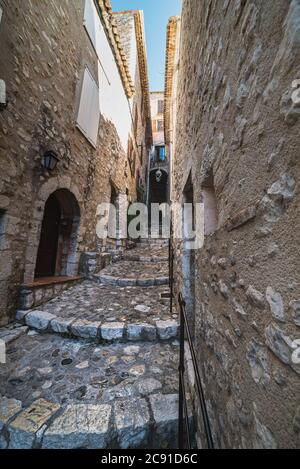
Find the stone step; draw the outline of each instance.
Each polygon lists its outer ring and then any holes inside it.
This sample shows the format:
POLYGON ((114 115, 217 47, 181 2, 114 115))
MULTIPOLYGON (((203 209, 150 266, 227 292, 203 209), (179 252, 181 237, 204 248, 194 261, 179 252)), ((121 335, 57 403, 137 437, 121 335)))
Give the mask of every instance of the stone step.
POLYGON ((117 400, 112 404, 71 404, 64 406, 41 399, 35 401, 27 407, 22 409, 22 402, 5 396, 0 398, 0 449, 104 449, 113 447, 117 449, 137 449, 141 448, 154 449, 176 449, 178 438, 178 394, 158 394, 149 395, 148 401, 144 398, 130 398, 117 400))
POLYGON ((48 332, 76 338, 90 340, 98 343, 117 342, 134 342, 143 340, 147 342, 166 341, 177 338, 179 326, 177 321, 173 320, 164 321, 160 320, 149 323, 106 322, 102 323, 100 322, 73 318, 61 318, 47 312, 34 310, 35 311, 17 311, 17 321, 26 325, 32 329, 45 333, 48 332))
POLYGON ((98 345, 50 334, 30 333, 19 338, 7 347, 7 363, 0 366, 0 449, 54 448, 52 449, 102 448, 175 448, 177 441, 178 403, 178 367, 179 345, 178 341, 162 343, 147 343, 98 345))
POLYGON ((141 244, 144 245, 154 246, 158 245, 163 246, 168 246, 169 242, 169 239, 163 238, 154 238, 148 237, 150 238, 144 238, 140 239, 137 245, 141 244))
POLYGON ((162 257, 156 256, 152 256, 150 257, 132 254, 125 254, 120 258, 125 261, 136 262, 156 263, 164 262, 168 262, 169 259, 168 256, 160 256, 162 257))
POLYGON ((100 284, 113 286, 126 287, 147 287, 160 286, 164 286, 169 284, 169 277, 150 277, 144 278, 140 277, 134 278, 120 278, 109 275, 101 274, 94 275, 92 280, 100 284))

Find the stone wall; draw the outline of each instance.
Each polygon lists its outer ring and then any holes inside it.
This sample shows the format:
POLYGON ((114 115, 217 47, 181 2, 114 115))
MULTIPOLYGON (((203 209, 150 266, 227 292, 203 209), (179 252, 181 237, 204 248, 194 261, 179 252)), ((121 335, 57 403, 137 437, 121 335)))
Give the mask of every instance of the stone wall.
MULTIPOLYGON (((45 2, 32 2, 28 0, 0 0, 0 6, 3 12, 0 28, 1 53, 0 58, 0 77, 6 82, 8 102, 8 108, 0 113, 0 203, 1 223, 0 268, 0 326, 12 320, 18 303, 19 288, 21 284, 33 282, 35 265, 45 203, 50 194, 59 189, 67 189, 75 196, 80 208, 80 226, 77 238, 77 247, 73 261, 78 273, 79 260, 82 253, 96 250, 96 211, 98 203, 110 201, 112 183, 119 193, 127 193, 134 200, 136 196, 136 177, 128 171, 127 148, 122 143, 114 122, 102 114, 100 120, 97 150, 93 147, 76 127, 76 120, 85 66, 87 66, 97 82, 99 64, 95 51, 83 26, 85 0, 75 0, 71 2, 59 2, 52 0, 45 2), (42 155, 50 148, 61 157, 57 168, 50 173, 43 171, 41 165, 42 155)), ((110 76, 112 83, 122 83, 119 76, 110 76)), ((124 90, 124 103, 129 106, 124 90)))
MULTIPOLYGON (((300 79, 300 0, 184 0, 183 5, 179 81, 177 93, 177 118, 173 200, 181 202, 186 182, 191 174, 195 202, 202 202, 202 189, 208 186, 216 195, 219 228, 205 238, 204 247, 195 253, 195 312, 196 320, 195 341, 215 443, 218 448, 275 448, 300 446, 300 367, 296 359, 294 339, 300 339, 299 318, 300 276, 299 234, 300 200, 299 176, 300 108, 295 99, 293 80, 300 79)), ((179 242, 175 247, 177 256, 176 292, 182 289, 182 248, 179 242)))
POLYGON ((142 12, 134 10, 132 11, 119 12, 113 13, 117 23, 121 41, 126 57, 129 68, 135 84, 135 93, 130 102, 133 124, 132 143, 136 161, 135 170, 135 176, 140 189, 139 198, 145 200, 147 180, 147 171, 149 155, 152 144, 152 134, 148 84, 147 69, 147 64, 142 62, 146 60, 146 48, 145 37, 139 37, 140 31, 144 32, 144 20, 142 12))

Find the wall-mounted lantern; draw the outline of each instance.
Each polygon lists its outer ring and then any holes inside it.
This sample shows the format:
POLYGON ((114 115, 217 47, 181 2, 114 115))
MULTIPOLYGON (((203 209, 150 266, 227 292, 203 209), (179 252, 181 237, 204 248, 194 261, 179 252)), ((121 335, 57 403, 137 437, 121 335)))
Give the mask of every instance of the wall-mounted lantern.
POLYGON ((56 167, 58 162, 59 162, 59 159, 56 153, 52 151, 48 151, 44 153, 43 157, 42 164, 45 170, 49 171, 53 171, 56 167))
POLYGON ((2 111, 6 109, 7 107, 6 88, 6 86, 5 81, 0 79, 0 111, 2 111))

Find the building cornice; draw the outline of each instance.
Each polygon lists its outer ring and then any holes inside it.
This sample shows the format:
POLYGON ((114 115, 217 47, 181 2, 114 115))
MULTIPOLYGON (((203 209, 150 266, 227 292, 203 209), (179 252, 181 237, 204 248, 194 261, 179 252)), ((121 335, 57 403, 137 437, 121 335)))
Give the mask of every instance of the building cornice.
POLYGON ((180 21, 180 17, 170 17, 167 27, 166 46, 166 54, 165 77, 164 104, 164 122, 165 140, 166 144, 170 143, 171 109, 171 104, 173 89, 173 82, 174 72, 175 58, 177 39, 178 22, 180 21))
POLYGON ((143 12, 140 10, 125 10, 121 11, 113 12, 113 16, 131 14, 134 18, 137 47, 139 68, 141 84, 145 106, 145 114, 146 118, 151 119, 150 95, 149 91, 148 68, 147 62, 146 41, 144 31, 143 16, 143 12))
POLYGON ((110 2, 110 0, 97 0, 97 2, 101 12, 105 28, 112 48, 114 53, 117 65, 119 69, 125 91, 128 98, 132 97, 135 91, 134 85, 131 77, 125 53, 123 49, 116 21, 114 17, 110 2))

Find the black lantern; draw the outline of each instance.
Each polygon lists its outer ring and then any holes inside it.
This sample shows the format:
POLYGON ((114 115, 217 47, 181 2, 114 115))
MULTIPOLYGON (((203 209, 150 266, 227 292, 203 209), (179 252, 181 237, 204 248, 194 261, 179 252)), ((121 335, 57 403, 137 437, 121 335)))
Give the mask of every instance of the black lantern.
POLYGON ((56 168, 57 164, 59 161, 59 159, 56 153, 52 151, 47 151, 43 156, 43 161, 42 163, 44 168, 48 171, 52 171, 56 168))

